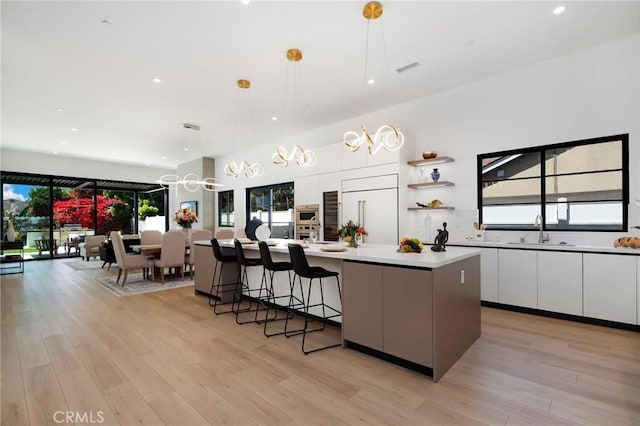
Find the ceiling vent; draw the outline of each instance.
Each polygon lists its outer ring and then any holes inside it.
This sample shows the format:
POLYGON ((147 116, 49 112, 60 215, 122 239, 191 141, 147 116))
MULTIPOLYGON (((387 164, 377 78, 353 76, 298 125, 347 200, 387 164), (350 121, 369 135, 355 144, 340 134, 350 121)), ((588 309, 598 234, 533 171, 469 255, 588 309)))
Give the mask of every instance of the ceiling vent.
POLYGON ((192 129, 198 131, 200 130, 200 126, 193 124, 187 123, 183 123, 183 127, 188 129, 192 129))
POLYGON ((417 62, 413 62, 413 63, 408 64, 397 69, 396 68, 396 72, 400 74, 405 72, 416 67, 420 66, 421 65, 417 62))

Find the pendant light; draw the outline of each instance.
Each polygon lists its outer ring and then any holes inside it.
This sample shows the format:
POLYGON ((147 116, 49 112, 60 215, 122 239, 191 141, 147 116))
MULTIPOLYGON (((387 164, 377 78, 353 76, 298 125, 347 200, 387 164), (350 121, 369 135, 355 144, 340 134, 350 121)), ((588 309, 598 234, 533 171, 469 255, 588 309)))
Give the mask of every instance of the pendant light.
MULTIPOLYGON (((155 182, 161 185, 178 189, 181 187, 190 192, 195 192, 201 188, 205 190, 213 192, 223 185, 217 182, 215 178, 205 177, 201 178, 197 175, 193 173, 188 173, 183 176, 173 175, 163 175, 155 182)), ((183 149, 185 153, 185 163, 187 160, 187 153, 189 150, 189 138, 186 133, 188 130, 199 131, 201 126, 189 123, 183 123, 183 134, 185 142, 185 145, 183 149)))
MULTIPOLYGON (((404 145, 404 136, 397 127, 391 124, 382 124, 372 135, 363 124, 358 131, 348 131, 344 134, 343 139, 346 147, 352 152, 356 152, 364 145, 366 144, 369 155, 374 155, 382 149, 389 151, 397 151, 404 145)), ((369 63, 369 34, 370 24, 374 21, 378 21, 382 35, 382 45, 385 61, 384 66, 388 76, 388 67, 386 53, 386 45, 382 28, 382 20, 383 8, 380 2, 372 1, 365 4, 362 14, 367 21, 367 35, 365 53, 365 76, 364 80, 367 84, 371 84, 375 81, 368 75, 369 71, 368 67, 369 63)))
MULTIPOLYGON (((249 91, 251 84, 249 80, 241 79, 236 82, 238 92, 236 110, 236 117, 234 129, 234 140, 236 140, 236 134, 239 126, 239 131, 240 147, 242 148, 244 144, 244 140, 246 135, 244 123, 244 117, 252 118, 251 104, 251 100, 249 91)), ((237 177, 243 175, 248 178, 252 178, 264 175, 264 166, 259 162, 250 162, 243 159, 238 162, 230 161, 224 166, 225 175, 237 177)), ((243 153, 241 148, 241 155, 243 153)))
MULTIPOLYGON (((278 146, 275 152, 272 156, 272 160, 274 164, 287 167, 289 163, 295 160, 296 164, 301 167, 310 167, 316 164, 316 155, 313 151, 304 149, 299 143, 292 149, 289 154, 284 146, 278 146)), ((286 101, 289 82, 289 68, 293 69, 293 111, 300 111, 300 106, 297 99, 302 96, 302 76, 299 63, 302 59, 302 52, 298 49, 292 48, 287 51, 286 56, 292 66, 287 68, 285 83, 285 98, 283 104, 283 111, 286 106, 286 101)), ((292 121, 298 121, 293 118, 292 121)))

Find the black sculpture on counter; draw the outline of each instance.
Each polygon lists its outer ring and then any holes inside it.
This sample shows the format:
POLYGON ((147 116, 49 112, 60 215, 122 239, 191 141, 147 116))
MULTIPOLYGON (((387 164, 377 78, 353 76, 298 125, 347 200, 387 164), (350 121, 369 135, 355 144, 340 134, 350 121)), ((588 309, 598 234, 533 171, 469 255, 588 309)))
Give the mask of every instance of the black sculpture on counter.
POLYGON ((449 234, 446 228, 448 223, 444 222, 443 225, 443 229, 437 229, 438 233, 434 240, 434 244, 431 248, 432 251, 437 252, 441 252, 446 251, 446 242, 447 244, 449 234))

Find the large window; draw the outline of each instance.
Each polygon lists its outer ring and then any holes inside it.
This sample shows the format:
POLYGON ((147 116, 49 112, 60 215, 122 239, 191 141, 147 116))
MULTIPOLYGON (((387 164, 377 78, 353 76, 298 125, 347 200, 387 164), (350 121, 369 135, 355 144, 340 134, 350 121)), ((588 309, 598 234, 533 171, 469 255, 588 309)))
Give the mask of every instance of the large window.
POLYGON ((478 155, 478 199, 481 223, 488 225, 489 229, 510 229, 523 230, 536 229, 541 219, 544 230, 623 231, 627 229, 628 181, 628 134, 494 153, 478 155))
POLYGON ((294 235, 293 229, 294 225, 294 183, 288 183, 247 189, 247 221, 255 217, 260 219, 264 223, 268 225, 271 230, 271 236, 275 238, 288 238, 294 235))
POLYGON ((45 258, 75 256, 79 255, 79 244, 86 235, 101 234, 116 230, 126 233, 138 233, 138 222, 136 218, 137 202, 145 195, 147 215, 164 215, 166 202, 166 190, 156 184, 113 181, 8 172, 2 171, 0 175, 3 191, 3 197, 0 206, 3 212, 2 235, 5 234, 9 219, 13 223, 16 233, 16 239, 23 242, 27 258, 45 258))
POLYGON ((232 190, 218 192, 218 226, 223 227, 234 227, 234 191, 232 190))

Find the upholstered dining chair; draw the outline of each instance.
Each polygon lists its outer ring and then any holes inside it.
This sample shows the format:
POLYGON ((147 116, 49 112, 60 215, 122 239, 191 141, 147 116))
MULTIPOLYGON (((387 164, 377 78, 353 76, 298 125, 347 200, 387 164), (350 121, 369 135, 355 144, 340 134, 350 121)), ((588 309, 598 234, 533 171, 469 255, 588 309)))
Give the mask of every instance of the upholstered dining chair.
POLYGON ((138 269, 146 269, 150 266, 150 262, 144 255, 140 254, 126 253, 123 241, 122 236, 119 232, 111 232, 111 238, 117 265, 119 268, 116 284, 119 281, 122 271, 124 271, 124 276, 122 286, 124 286, 126 281, 129 270, 138 269))
POLYGON ((225 228, 223 229, 219 229, 216 233, 216 239, 221 240, 230 240, 234 239, 234 229, 230 228, 225 228))
POLYGON ((154 245, 158 244, 158 245, 162 243, 162 233, 157 230, 145 230, 140 233, 141 240, 140 245, 154 245))
MULTIPOLYGON (((173 267, 181 270, 182 279, 184 280, 184 268, 185 256, 186 236, 184 232, 180 230, 174 229, 165 233, 162 238, 160 258, 153 259, 153 264, 154 268, 160 268, 161 283, 164 284, 164 268, 169 268, 173 267)), ((153 272, 152 274, 152 282, 155 278, 153 272)))
POLYGON ((209 230, 201 229, 196 230, 191 230, 191 240, 189 243, 189 253, 185 255, 185 259, 184 264, 189 267, 189 276, 191 279, 195 261, 195 242, 198 241, 205 240, 210 241, 212 238, 212 234, 209 230))

